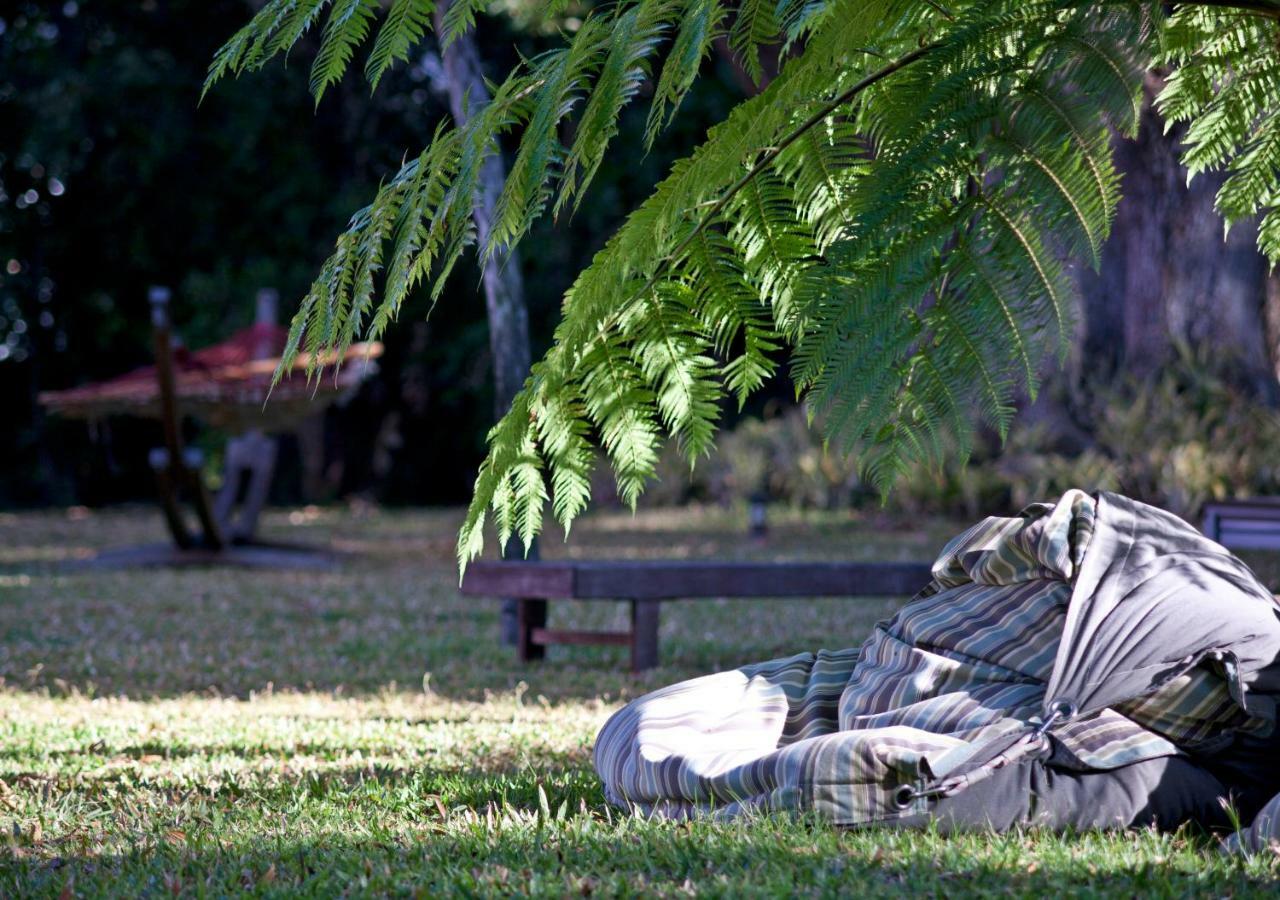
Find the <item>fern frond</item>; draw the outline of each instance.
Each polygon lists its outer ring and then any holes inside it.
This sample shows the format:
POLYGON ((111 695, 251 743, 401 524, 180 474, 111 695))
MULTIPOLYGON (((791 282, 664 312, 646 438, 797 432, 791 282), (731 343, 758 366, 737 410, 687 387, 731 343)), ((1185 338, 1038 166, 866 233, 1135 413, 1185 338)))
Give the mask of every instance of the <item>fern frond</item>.
MULTIPOLYGON (((1186 161, 1192 170, 1226 169, 1219 207, 1229 220, 1260 213, 1259 245, 1280 254, 1280 77, 1274 19, 1181 6, 1170 20, 1157 2, 1022 0, 936 4, 905 0, 625 0, 591 16, 562 47, 522 63, 461 126, 444 129, 351 220, 291 326, 291 350, 342 346, 361 333, 381 333, 414 285, 429 283, 436 296, 466 247, 480 240, 482 254, 517 245, 540 214, 575 208, 613 145, 622 111, 637 99, 665 50, 644 134, 651 144, 694 84, 712 41, 727 28, 731 46, 758 79, 762 46, 785 45, 779 73, 760 94, 736 106, 625 221, 568 290, 552 348, 536 366, 509 414, 494 429, 459 543, 460 563, 479 552, 490 514, 501 536, 533 537, 546 506, 567 525, 587 504, 593 440, 602 444, 625 501, 633 505, 655 468, 658 443, 672 437, 690 460, 711 449, 723 397, 744 401, 786 359, 798 391, 832 443, 858 452, 868 475, 882 490, 912 465, 968 449, 980 420, 1005 433, 1018 395, 1034 389, 1043 360, 1065 347, 1076 298, 1067 265, 1078 256, 1095 263, 1115 216, 1120 183, 1111 158, 1111 128, 1133 131, 1147 69, 1157 46, 1173 72, 1159 102, 1166 117, 1189 121, 1186 161), (493 220, 480 234, 471 210, 482 170, 501 142, 514 141, 514 159, 493 220)), ((428 5, 395 0, 366 68, 374 82, 426 32, 428 5)), ((339 0, 330 14, 317 65, 320 89, 332 82, 369 30, 353 0, 339 0)), ((308 19, 274 0, 268 15, 222 50, 214 65, 232 73, 273 53, 272 38, 308 19)), ((454 5, 442 41, 471 24, 479 3, 454 5)))
POLYGON ((660 430, 655 413, 656 402, 643 374, 633 361, 624 342, 616 335, 603 335, 581 362, 584 403, 587 413, 596 424, 602 442, 614 469, 619 499, 634 508, 646 481, 653 477, 657 461, 660 430))
POLYGON ((1109 231, 1112 222, 1110 213, 1119 201, 1119 177, 1112 162, 1109 135, 1105 129, 1099 129, 1096 116, 1091 123, 1086 101, 1063 94, 1050 83, 1036 77, 1025 85, 1021 103, 1014 115, 1014 121, 1023 124, 1020 120, 1030 117, 1029 128, 1045 132, 1066 134, 1080 162, 1087 171, 1091 180, 1090 191, 1095 193, 1109 212, 1104 222, 1104 230, 1109 231))
POLYGON ((817 241, 806 226, 796 216, 797 204, 795 195, 780 177, 766 173, 754 178, 741 193, 730 215, 734 222, 728 234, 740 251, 748 279, 756 285, 761 303, 772 307, 772 315, 784 334, 796 335, 801 321, 801 292, 807 284, 810 271, 818 262, 817 241))
POLYGON ((652 296, 650 307, 632 349, 632 355, 654 393, 663 426, 677 441, 682 452, 692 462, 711 451, 722 391, 716 375, 717 365, 695 315, 696 299, 693 291, 683 284, 671 283, 659 287, 652 296))
POLYGON ((778 336, 773 328, 768 309, 747 277, 745 262, 727 238, 717 232, 707 230, 700 233, 690 245, 682 269, 695 297, 694 309, 701 323, 701 332, 708 336, 716 354, 729 360, 723 365, 726 387, 737 396, 740 405, 772 375, 777 366, 770 354, 779 349, 778 336))
POLYGON ((378 7, 378 0, 335 0, 326 24, 321 45, 311 70, 310 90, 318 104, 327 88, 341 77, 350 61, 355 49, 368 35, 372 18, 378 7))
POLYGON ((435 7, 435 0, 394 0, 386 18, 381 27, 365 67, 365 75, 375 90, 385 72, 397 61, 408 60, 410 50, 419 43, 430 28, 431 17, 435 7))
POLYGON ((1029 272, 1034 292, 1047 298, 1053 313, 1052 323, 1058 339, 1059 353, 1066 354, 1074 295, 1074 283, 1068 279, 1061 265, 1046 249, 1038 231, 1028 219, 1009 207, 1005 199, 988 194, 982 198, 982 205, 992 214, 985 220, 994 226, 996 247, 1009 247, 1000 254, 1004 258, 1020 258, 1022 262, 1016 268, 1029 272))
POLYGON ((588 18, 575 36, 570 46, 535 60, 530 78, 540 87, 530 100, 511 110, 514 118, 524 123, 522 139, 494 212, 494 220, 484 252, 486 260, 495 251, 515 244, 542 212, 551 194, 551 175, 562 168, 565 152, 558 136, 558 126, 586 92, 587 85, 596 72, 607 30, 603 19, 588 18))
POLYGON ((1280 44, 1280 19, 1222 9, 1182 5, 1171 19, 1163 39, 1162 63, 1176 67, 1156 101, 1168 124, 1187 123, 1182 160, 1192 178, 1206 171, 1225 169, 1229 172, 1217 195, 1216 205, 1228 228, 1235 222, 1261 214, 1257 245, 1273 264, 1280 260, 1275 236, 1274 215, 1280 195, 1280 63, 1276 49, 1280 44))
POLYGON ((289 47, 306 31, 330 0, 268 0, 248 23, 239 30, 215 53, 202 88, 201 101, 218 80, 229 74, 239 74, 247 69, 259 67, 268 57, 289 47))
POLYGON ((641 4, 622 14, 612 23, 608 53, 596 77, 591 95, 577 124, 577 137, 564 159, 559 196, 554 206, 557 214, 568 203, 585 192, 604 158, 606 149, 618 131, 618 119, 622 109, 634 98, 649 75, 648 60, 666 33, 672 3, 659 1, 641 4))
POLYGON ((778 159, 778 171, 792 184, 798 216, 813 233, 817 252, 824 252, 842 234, 850 231, 855 222, 849 208, 856 183, 869 171, 868 154, 863 141, 851 122, 832 118, 805 133, 803 137, 778 159))
POLYGON ((704 59, 710 54, 713 42, 720 34, 727 10, 722 0, 694 0, 680 20, 679 29, 664 63, 656 86, 645 130, 645 146, 651 149, 660 131, 671 122, 684 98, 692 86, 704 59))
POLYGON ((441 49, 446 49, 460 36, 473 28, 475 24, 476 15, 488 6, 489 0, 453 0, 442 18, 442 31, 440 35, 441 49))
POLYGON ((741 0, 729 34, 729 44, 732 49, 753 81, 759 83, 764 74, 760 55, 763 48, 777 42, 781 34, 781 25, 776 14, 776 0, 741 0))
POLYGON ((541 383, 531 412, 537 431, 537 440, 547 461, 551 476, 554 515, 567 532, 575 518, 585 509, 590 497, 591 484, 590 477, 596 454, 589 439, 589 427, 579 391, 573 384, 557 383, 553 385, 541 383))

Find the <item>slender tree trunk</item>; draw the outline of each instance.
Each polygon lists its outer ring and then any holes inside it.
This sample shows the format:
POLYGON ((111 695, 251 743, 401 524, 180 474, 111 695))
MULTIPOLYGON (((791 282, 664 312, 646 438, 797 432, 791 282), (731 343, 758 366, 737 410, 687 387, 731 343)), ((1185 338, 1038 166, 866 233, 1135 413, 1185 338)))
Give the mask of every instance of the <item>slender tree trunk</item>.
MULTIPOLYGON (((514 251, 494 253, 483 268, 483 281, 489 327, 489 338, 494 370, 494 417, 504 415, 528 374, 531 364, 528 317, 518 256, 514 251)), ((468 121, 471 109, 489 101, 489 95, 482 74, 479 55, 473 35, 469 33, 460 36, 441 54, 451 113, 460 127, 468 121)), ((480 176, 481 187, 475 199, 474 210, 479 245, 486 245, 491 231, 494 212, 505 178, 505 167, 500 155, 495 153, 486 160, 480 176)), ((442 20, 450 5, 449 0, 440 0, 434 11, 437 34, 443 29, 442 20)))
MULTIPOLYGON (((528 317, 518 254, 512 250, 493 254, 484 265, 483 278, 494 379, 494 414, 497 419, 506 413, 531 369, 531 356, 528 317)), ((482 73, 478 48, 471 32, 458 36, 441 55, 450 109, 457 124, 462 127, 469 120, 471 109, 487 102, 490 98, 482 73)), ((500 154, 495 153, 486 160, 480 175, 480 188, 474 200, 478 245, 483 247, 489 239, 495 210, 505 178, 505 168, 500 154)), ((502 612, 502 641, 507 644, 516 644, 516 600, 504 601, 502 612)), ((450 5, 449 0, 439 0, 434 11, 436 34, 443 34, 443 19, 450 5)), ((504 548, 504 556, 519 555, 514 541, 504 548)), ((536 545, 529 554, 536 558, 536 545)))

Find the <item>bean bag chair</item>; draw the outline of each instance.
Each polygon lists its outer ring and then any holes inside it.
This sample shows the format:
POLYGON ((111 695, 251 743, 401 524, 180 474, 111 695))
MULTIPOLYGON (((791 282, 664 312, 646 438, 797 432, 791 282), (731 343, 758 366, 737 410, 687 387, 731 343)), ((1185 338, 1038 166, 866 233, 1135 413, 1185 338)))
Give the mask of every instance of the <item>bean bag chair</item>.
POLYGON ((1280 606, 1242 562, 1173 515, 1118 495, 1070 491, 1053 504, 1034 504, 1016 517, 988 517, 948 542, 932 568, 932 581, 859 647, 798 654, 676 684, 633 701, 607 721, 596 742, 595 763, 610 802, 647 815, 735 817, 751 811, 811 811, 841 826, 937 824, 944 830, 1038 825, 1058 829, 1148 825, 1171 828, 1187 821, 1223 827, 1234 817, 1247 821, 1280 789, 1280 766, 1275 766, 1277 699, 1280 695, 1280 606))

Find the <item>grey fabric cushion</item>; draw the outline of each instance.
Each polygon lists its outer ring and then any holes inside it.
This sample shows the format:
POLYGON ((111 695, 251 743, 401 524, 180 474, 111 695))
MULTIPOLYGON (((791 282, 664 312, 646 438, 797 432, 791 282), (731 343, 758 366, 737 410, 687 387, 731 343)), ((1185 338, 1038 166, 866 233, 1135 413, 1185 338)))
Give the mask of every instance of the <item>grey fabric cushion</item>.
POLYGON ((1225 664, 1235 697, 1250 714, 1275 719, 1275 663, 1280 657, 1280 605, 1242 562, 1171 514, 1115 494, 1100 494, 1093 535, 1078 575, 1052 678, 1046 692, 1046 710, 1056 702, 1068 702, 1082 715, 1146 694, 1174 674, 1209 656, 1225 664))
POLYGON ((1041 827, 1058 831, 1154 826, 1162 830, 1172 830, 1189 821, 1214 830, 1231 827, 1222 803, 1228 792, 1224 785, 1204 768, 1183 757, 1166 757, 1148 760, 1106 771, 1076 771, 1056 766, 1042 756, 1025 759, 999 771, 954 796, 939 799, 927 814, 915 815, 896 823, 906 827, 925 827, 934 821, 942 833, 992 829, 1002 832, 1014 827, 1041 827))

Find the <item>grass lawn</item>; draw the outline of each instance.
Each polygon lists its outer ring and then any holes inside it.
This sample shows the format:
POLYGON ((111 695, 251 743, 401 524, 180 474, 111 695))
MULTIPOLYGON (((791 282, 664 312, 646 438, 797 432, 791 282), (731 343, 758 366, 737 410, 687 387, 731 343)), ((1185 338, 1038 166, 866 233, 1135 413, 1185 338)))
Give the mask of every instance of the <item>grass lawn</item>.
MULTIPOLYGON (((775 817, 728 825, 642 821, 606 808, 589 760, 594 732, 623 700, 673 680, 804 649, 853 645, 900 600, 744 601, 668 604, 663 611, 662 668, 639 678, 626 673, 623 648, 553 648, 545 664, 522 669, 496 641, 497 605, 459 597, 451 556, 457 513, 301 510, 269 516, 272 536, 330 542, 351 555, 336 571, 304 574, 208 570, 82 573, 63 565, 99 547, 162 538, 158 516, 140 511, 0 515, 0 897, 42 896, 510 893, 567 896, 651 893, 667 895, 1096 894, 1131 896, 1236 896, 1277 893, 1280 863, 1274 854, 1245 861, 1220 857, 1213 839, 1193 833, 1056 836, 1036 832, 956 838, 866 830, 846 833, 814 822, 775 817)), ((594 515, 575 528, 572 545, 546 540, 545 555, 931 559, 956 522, 907 531, 880 520, 778 514, 767 546, 747 543, 742 518, 720 510, 594 515)), ((553 603, 552 623, 588 627, 623 626, 623 607, 553 603)), ((1276 560, 1252 558, 1269 581, 1280 575, 1276 560)))

